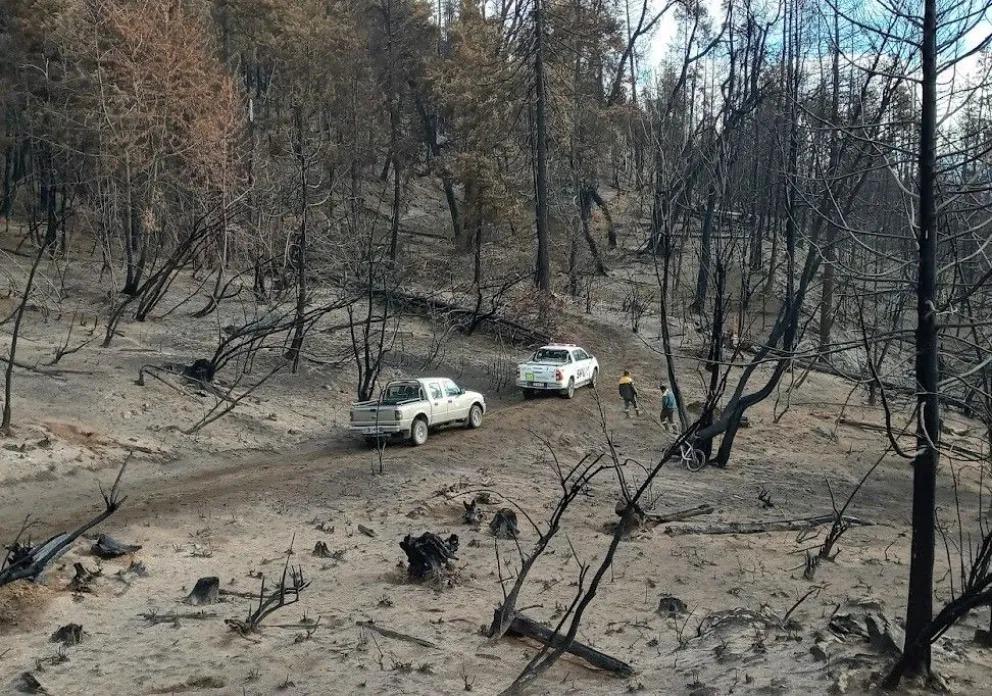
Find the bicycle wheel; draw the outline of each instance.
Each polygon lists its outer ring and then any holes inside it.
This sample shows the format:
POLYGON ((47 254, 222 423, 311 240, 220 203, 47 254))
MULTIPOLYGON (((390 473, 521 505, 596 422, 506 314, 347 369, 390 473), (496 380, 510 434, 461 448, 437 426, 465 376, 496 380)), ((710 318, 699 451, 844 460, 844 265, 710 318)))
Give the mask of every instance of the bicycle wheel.
POLYGON ((697 472, 706 466, 706 458, 702 452, 694 448, 689 448, 682 456, 686 469, 691 472, 697 472))

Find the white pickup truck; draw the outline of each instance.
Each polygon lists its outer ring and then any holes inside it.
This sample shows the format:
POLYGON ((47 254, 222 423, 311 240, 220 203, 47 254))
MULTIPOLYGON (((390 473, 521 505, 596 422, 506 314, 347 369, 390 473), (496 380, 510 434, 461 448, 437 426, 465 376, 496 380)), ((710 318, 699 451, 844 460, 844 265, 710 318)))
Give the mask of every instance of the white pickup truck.
POLYGON ((576 388, 586 385, 595 387, 598 379, 599 367, 597 359, 581 348, 573 344, 551 344, 538 349, 527 362, 518 365, 518 375, 516 383, 523 391, 525 398, 531 398, 541 391, 555 391, 570 399, 574 396, 576 388))
POLYGON ((466 391, 447 378, 422 378, 389 382, 382 391, 379 399, 354 403, 351 408, 350 431, 362 434, 370 444, 389 437, 408 439, 416 446, 426 443, 430 430, 444 425, 460 423, 470 428, 479 428, 487 407, 483 395, 477 392, 466 391))

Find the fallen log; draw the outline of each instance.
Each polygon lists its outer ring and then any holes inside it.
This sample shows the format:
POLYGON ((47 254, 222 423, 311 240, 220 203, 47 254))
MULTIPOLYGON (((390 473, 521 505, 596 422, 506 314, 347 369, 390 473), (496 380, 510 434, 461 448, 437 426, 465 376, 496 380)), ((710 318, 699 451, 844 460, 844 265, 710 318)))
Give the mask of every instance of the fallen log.
POLYGON ((396 290, 372 290, 376 299, 389 301, 407 309, 444 314, 452 318, 470 322, 477 319, 480 326, 486 326, 492 331, 504 333, 511 342, 527 345, 540 345, 549 343, 551 339, 549 335, 517 322, 490 312, 478 314, 475 310, 433 297, 417 295, 396 290))
MULTIPOLYGON (((887 429, 885 425, 862 421, 845 417, 840 417, 839 422, 840 424, 856 428, 880 432, 886 432, 887 429)), ((915 437, 914 433, 899 433, 893 429, 893 434, 898 437, 915 437)))
POLYGON ((52 537, 42 544, 35 546, 20 543, 19 539, 15 539, 6 557, 0 560, 0 586, 20 580, 36 581, 44 572, 49 564, 66 552, 79 537, 114 514, 126 498, 119 495, 119 485, 131 455, 129 455, 122 465, 109 493, 102 493, 104 504, 104 510, 71 532, 65 532, 52 537))
POLYGON ((179 628, 181 624, 181 620, 187 619, 196 620, 203 620, 212 619, 217 617, 216 613, 199 610, 201 611, 183 613, 177 612, 169 612, 164 614, 160 614, 154 611, 140 614, 139 616, 153 625, 166 624, 172 624, 174 628, 179 628))
MULTIPOLYGON (((633 675, 634 671, 631 665, 584 644, 574 639, 565 651, 582 659, 594 667, 625 677, 633 675)), ((515 614, 507 632, 511 635, 530 638, 544 644, 555 648, 564 645, 565 637, 537 622, 521 614, 515 614)), ((494 622, 500 622, 500 612, 497 608, 494 618, 494 622)))
MULTIPOLYGON (((644 520, 649 521, 655 524, 665 524, 703 515, 710 514, 714 511, 713 505, 703 504, 691 508, 667 513, 642 513, 644 520)), ((620 500, 615 507, 615 513, 622 518, 626 508, 626 503, 620 500)))
MULTIPOLYGON (((949 454, 956 451, 967 455, 976 460, 985 460, 989 458, 990 454, 977 451, 961 444, 946 440, 940 443, 941 448, 947 450, 949 454)), ((839 419, 840 424, 865 430, 885 433, 887 429, 885 425, 862 421, 845 417, 839 419)), ((902 437, 908 439, 915 439, 915 433, 908 432, 904 433, 899 433, 893 430, 893 436, 897 438, 902 437)), ((966 437, 964 436, 951 432, 959 437, 966 437)))
POLYGON ((429 641, 396 631, 380 626, 371 621, 357 621, 356 625, 373 631, 385 637, 411 643, 422 647, 436 649, 437 645, 429 641))
MULTIPOLYGON (((798 531, 833 523, 835 519, 834 513, 805 518, 742 522, 721 522, 706 524, 691 524, 673 525, 666 528, 665 532, 670 535, 703 534, 751 534, 769 532, 798 531)), ((849 526, 871 526, 872 522, 845 515, 842 520, 849 526)))
POLYGON ((704 504, 684 510, 661 514, 647 513, 646 517, 648 520, 657 524, 662 524, 679 521, 698 516, 710 514, 714 512, 713 506, 708 504, 704 504))
POLYGON ((92 553, 102 559, 111 559, 134 553, 141 549, 141 545, 127 544, 119 542, 108 534, 100 534, 91 548, 92 553))
MULTIPOLYGON (((624 538, 628 537, 634 532, 649 524, 653 526, 669 523, 712 513, 714 509, 711 505, 705 504, 679 511, 674 511, 667 513, 647 513, 637 507, 632 515, 625 517, 627 505, 626 501, 621 500, 616 503, 615 512, 622 520, 618 523, 627 525, 623 532, 624 538)), ((613 533, 615 526, 608 523, 605 527, 608 533, 613 533)))
MULTIPOLYGON (((12 363, 14 367, 45 376, 56 378, 66 375, 92 376, 96 374, 94 371, 59 368, 46 368, 28 364, 16 360, 12 363)), ((9 364, 10 362, 8 358, 0 357, 0 363, 9 364)))

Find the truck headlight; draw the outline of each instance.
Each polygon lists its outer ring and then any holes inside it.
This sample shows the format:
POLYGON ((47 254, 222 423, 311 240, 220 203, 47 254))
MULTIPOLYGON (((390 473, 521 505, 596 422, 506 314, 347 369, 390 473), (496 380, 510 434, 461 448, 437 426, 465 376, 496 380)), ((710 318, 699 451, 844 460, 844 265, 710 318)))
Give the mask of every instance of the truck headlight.
POLYGON ((398 409, 394 411, 394 417, 396 421, 400 421, 402 417, 402 412, 398 409))

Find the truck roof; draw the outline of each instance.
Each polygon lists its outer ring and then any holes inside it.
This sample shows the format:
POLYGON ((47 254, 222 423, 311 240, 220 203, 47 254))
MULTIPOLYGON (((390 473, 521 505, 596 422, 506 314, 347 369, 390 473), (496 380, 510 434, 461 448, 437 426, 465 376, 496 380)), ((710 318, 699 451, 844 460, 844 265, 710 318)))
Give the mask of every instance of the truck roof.
POLYGON ((411 377, 407 378, 391 380, 388 384, 407 382, 420 382, 441 381, 451 379, 447 377, 411 377))

